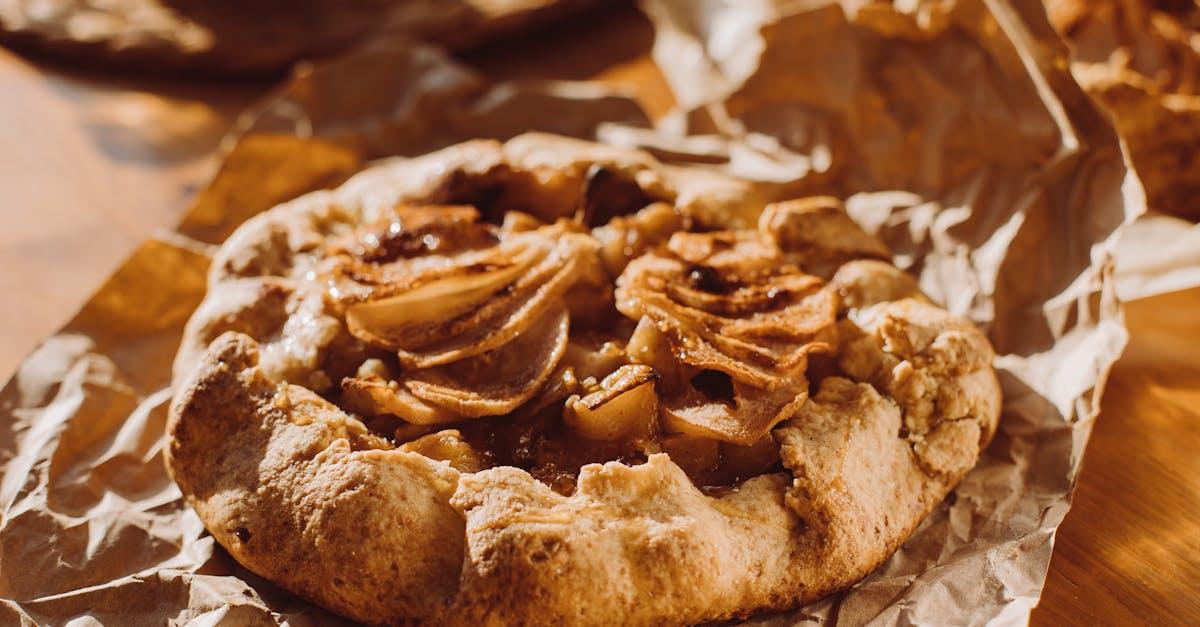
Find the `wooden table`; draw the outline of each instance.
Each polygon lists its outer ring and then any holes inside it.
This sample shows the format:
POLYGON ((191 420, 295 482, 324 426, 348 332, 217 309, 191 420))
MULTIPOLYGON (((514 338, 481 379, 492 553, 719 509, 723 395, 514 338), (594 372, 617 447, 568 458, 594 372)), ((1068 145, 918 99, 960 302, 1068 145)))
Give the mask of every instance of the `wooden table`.
MULTIPOLYGON (((0 308, 0 373, 10 373, 39 340, 57 329, 139 241, 155 229, 172 225, 215 164, 214 149, 239 110, 266 89, 267 85, 149 82, 76 74, 0 52, 0 180, 5 228, 0 229, 0 288, 6 306, 0 308)), ((1193 349, 1200 333, 1200 298, 1200 289, 1134 302, 1127 311, 1133 338, 1130 350, 1113 373, 1091 441, 1073 507, 1060 530, 1042 602, 1032 615, 1036 624, 1200 623, 1200 351, 1193 349)), ((467 57, 472 63, 496 77, 535 76, 570 79, 595 79, 637 87, 642 104, 655 116, 671 107, 670 93, 648 54, 653 34, 648 23, 631 9, 616 9, 592 19, 586 27, 565 28, 535 41, 494 46, 467 57)))

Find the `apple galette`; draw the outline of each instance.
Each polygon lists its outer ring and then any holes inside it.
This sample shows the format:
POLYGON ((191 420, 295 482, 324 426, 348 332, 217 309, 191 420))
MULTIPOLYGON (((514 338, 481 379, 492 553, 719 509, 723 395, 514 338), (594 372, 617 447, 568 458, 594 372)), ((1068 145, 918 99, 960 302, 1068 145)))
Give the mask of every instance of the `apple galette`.
POLYGON ((366 623, 515 624, 692 624, 793 607, 851 585, 883 562, 970 469, 995 430, 1001 401, 990 342, 971 323, 930 303, 913 278, 891 265, 889 249, 850 219, 836 198, 816 197, 766 204, 738 194, 736 181, 715 190, 718 173, 665 166, 644 153, 544 135, 525 135, 506 142, 472 141, 420 158, 379 162, 335 190, 312 193, 246 222, 220 249, 211 268, 208 296, 188 325, 176 365, 167 462, 176 481, 216 540, 248 569, 334 611, 366 623))

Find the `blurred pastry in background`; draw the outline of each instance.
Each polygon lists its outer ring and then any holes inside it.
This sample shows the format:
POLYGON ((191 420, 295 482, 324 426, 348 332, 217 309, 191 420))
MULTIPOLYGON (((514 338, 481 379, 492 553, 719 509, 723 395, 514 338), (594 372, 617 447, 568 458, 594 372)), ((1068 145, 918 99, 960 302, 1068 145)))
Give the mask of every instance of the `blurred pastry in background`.
POLYGON ((1130 160, 1146 190, 1150 208, 1190 219, 1200 219, 1200 209, 1192 199, 1200 192, 1200 161, 1193 158, 1200 143, 1200 24, 1200 8, 1194 0, 1049 0, 1046 7, 1052 23, 1071 47, 1072 72, 1083 87, 1110 112, 1128 151, 1130 160))
POLYGON ((343 2, 255 0, 234 3, 205 0, 0 0, 0 43, 75 62, 160 73, 191 72, 225 75, 277 74, 297 60, 334 54, 372 37, 410 37, 436 42, 453 49, 468 48, 551 22, 598 3, 593 0, 348 0, 343 2))

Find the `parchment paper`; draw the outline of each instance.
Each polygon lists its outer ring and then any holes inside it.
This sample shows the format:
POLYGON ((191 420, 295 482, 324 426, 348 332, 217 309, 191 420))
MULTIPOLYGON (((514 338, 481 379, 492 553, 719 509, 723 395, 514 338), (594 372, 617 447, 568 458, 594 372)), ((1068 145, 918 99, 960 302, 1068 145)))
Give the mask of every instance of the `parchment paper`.
POLYGON ((170 362, 183 324, 201 298, 210 247, 248 216, 303 190, 335 184, 369 157, 418 153, 472 136, 505 137, 533 127, 645 146, 665 160, 747 176, 763 199, 816 192, 844 195, 855 218, 882 236, 931 297, 987 327, 997 350, 1006 403, 999 433, 978 466, 890 561, 850 591, 788 615, 756 618, 751 623, 1022 624, 1041 593, 1056 528, 1065 513, 1107 372, 1126 340, 1111 275, 1111 251, 1124 226, 1146 208, 1140 182, 1125 169, 1114 130, 1070 76, 1065 51, 1039 4, 1030 0, 964 0, 891 6, 750 0, 735 3, 652 0, 644 6, 659 30, 654 52, 682 107, 653 131, 631 98, 582 83, 492 84, 430 48, 392 44, 301 69, 292 81, 243 121, 243 135, 179 229, 143 244, 66 328, 28 358, 0 395, 0 622, 95 624, 326 624, 336 619, 245 572, 214 545, 163 470, 161 456, 170 362))

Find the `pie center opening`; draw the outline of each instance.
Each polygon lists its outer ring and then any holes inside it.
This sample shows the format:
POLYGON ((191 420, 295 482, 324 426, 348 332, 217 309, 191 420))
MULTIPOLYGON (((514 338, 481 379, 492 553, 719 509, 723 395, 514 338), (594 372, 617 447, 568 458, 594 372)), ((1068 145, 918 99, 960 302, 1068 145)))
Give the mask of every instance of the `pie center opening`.
POLYGON ((822 279, 802 271, 771 232, 757 230, 694 232, 670 203, 647 201, 611 184, 572 216, 549 220, 509 209, 498 219, 471 205, 406 206, 325 246, 311 278, 358 344, 360 359, 329 397, 403 450, 415 451, 469 473, 501 465, 523 468, 560 493, 572 493, 580 467, 597 462, 641 463, 654 453, 667 453, 699 487, 718 491, 780 468, 779 449, 770 431, 806 401, 808 355, 832 351, 838 296, 822 279))

